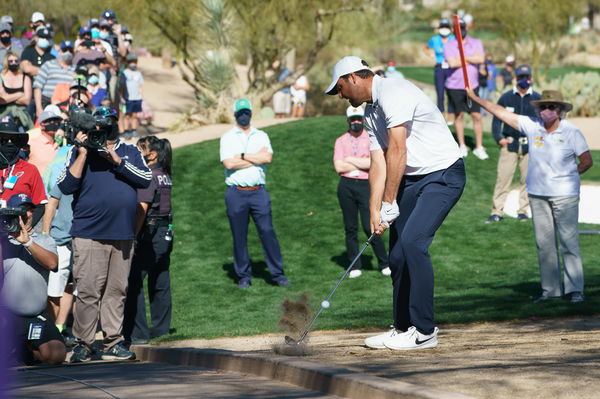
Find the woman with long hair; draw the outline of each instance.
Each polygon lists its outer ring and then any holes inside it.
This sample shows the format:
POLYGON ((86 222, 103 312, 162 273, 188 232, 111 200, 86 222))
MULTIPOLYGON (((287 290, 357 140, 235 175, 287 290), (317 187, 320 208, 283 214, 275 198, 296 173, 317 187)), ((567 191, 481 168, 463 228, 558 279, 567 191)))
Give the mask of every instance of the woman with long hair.
POLYGON ((172 181, 171 176, 172 152, 170 142, 166 139, 159 139, 153 135, 139 138, 137 145, 153 175, 152 182, 147 189, 138 190, 138 205, 137 244, 131 268, 125 311, 123 333, 127 341, 136 344, 147 343, 149 339, 168 334, 170 329, 171 313, 171 300, 169 266, 173 241, 171 198, 172 181), (148 288, 152 328, 149 328, 146 317, 143 280, 148 275, 148 288))
POLYGON ((23 73, 19 56, 12 52, 8 52, 3 61, 3 66, 0 78, 0 117, 11 114, 16 121, 27 130, 33 128, 33 123, 27 111, 27 105, 30 103, 32 95, 32 85, 30 77, 23 73))

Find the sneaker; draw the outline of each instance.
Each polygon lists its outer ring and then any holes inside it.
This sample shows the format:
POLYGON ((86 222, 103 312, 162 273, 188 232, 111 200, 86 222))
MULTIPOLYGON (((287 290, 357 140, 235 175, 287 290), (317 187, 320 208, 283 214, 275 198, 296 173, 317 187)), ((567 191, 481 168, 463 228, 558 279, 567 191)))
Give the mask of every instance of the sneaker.
POLYGON ((488 217, 488 219, 484 222, 487 224, 489 224, 501 221, 502 219, 503 221, 503 217, 498 215, 492 215, 488 217))
POLYGON ((61 334, 63 338, 65 345, 66 346, 70 347, 74 346, 77 342, 77 339, 70 333, 68 329, 64 329, 61 334))
POLYGON ((433 333, 428 335, 418 332, 415 327, 410 327, 407 332, 389 337, 383 340, 383 344, 388 348, 394 350, 407 350, 431 348, 436 347, 438 344, 437 335, 439 330, 436 326, 433 333))
POLYGON ((551 299, 560 298, 559 296, 550 296, 544 293, 539 297, 532 302, 535 303, 539 303, 547 301, 551 299))
POLYGON ((141 338, 133 337, 131 339, 131 345, 145 345, 149 343, 149 339, 145 338, 141 338))
POLYGON ((583 293, 579 292, 573 292, 571 295, 570 302, 573 303, 580 303, 585 301, 585 298, 583 293))
POLYGON ((382 275, 386 276, 390 276, 391 274, 391 269, 389 267, 385 267, 385 268, 381 270, 382 275))
POLYGON ((372 337, 366 338, 364 342, 367 347, 375 349, 385 349, 384 340, 388 338, 393 337, 401 333, 392 326, 389 331, 372 337))
POLYGON ((482 160, 487 160, 489 157, 484 147, 478 147, 473 150, 473 155, 482 160))
POLYGON ((102 354, 102 360, 134 360, 136 357, 135 353, 128 350, 124 347, 122 343, 118 343, 106 352, 102 354))
POLYGON ((361 276, 362 275, 362 271, 359 269, 352 269, 349 274, 349 278, 356 278, 361 276))
POLYGON ((468 156, 469 149, 466 145, 463 145, 459 146, 460 153, 462 158, 464 158, 468 156))
POLYGON ((249 280, 240 280, 238 283, 237 287, 240 288, 248 288, 252 285, 251 284, 249 280))
POLYGON ((282 279, 277 281, 276 280, 276 284, 280 287, 287 287, 291 286, 291 282, 285 278, 282 279))
POLYGON ((518 221, 525 222, 529 220, 529 219, 528 215, 521 213, 520 212, 517 216, 518 221))
POLYGON ((91 360, 91 351, 86 345, 82 343, 78 343, 72 350, 72 354, 70 358, 70 363, 76 363, 87 362, 91 360))

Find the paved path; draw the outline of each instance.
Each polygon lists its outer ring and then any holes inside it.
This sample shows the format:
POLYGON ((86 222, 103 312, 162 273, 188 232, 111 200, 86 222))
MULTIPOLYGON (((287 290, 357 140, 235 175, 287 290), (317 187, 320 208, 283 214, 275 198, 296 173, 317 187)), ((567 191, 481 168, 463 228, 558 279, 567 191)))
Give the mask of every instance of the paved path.
POLYGON ((200 398, 247 399, 270 398, 295 399, 299 398, 328 399, 337 397, 300 388, 294 385, 274 381, 248 374, 225 373, 201 368, 137 362, 138 363, 94 364, 33 369, 21 372, 14 399, 38 398, 51 399, 104 399, 111 398, 128 399, 183 399, 200 398), (97 388, 60 377, 69 377, 102 387, 114 397, 97 388))

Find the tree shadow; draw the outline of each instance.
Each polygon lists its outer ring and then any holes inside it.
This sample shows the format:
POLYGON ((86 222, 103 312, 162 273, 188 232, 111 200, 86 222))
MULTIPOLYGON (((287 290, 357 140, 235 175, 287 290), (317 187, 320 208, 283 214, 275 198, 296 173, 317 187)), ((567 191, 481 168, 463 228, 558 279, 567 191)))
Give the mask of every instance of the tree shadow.
MULTIPOLYGON (((341 267, 345 269, 350 265, 351 261, 348 257, 347 250, 338 255, 334 255, 329 259, 333 262, 337 264, 341 267)), ((374 255, 367 255, 363 253, 360 258, 361 264, 361 268, 364 270, 373 270, 378 269, 378 265, 376 268, 374 265, 374 255)))
MULTIPOLYGON (((473 149, 475 148, 475 141, 473 136, 470 136, 465 134, 465 143, 468 148, 473 149)), ((458 143, 458 140, 456 134, 456 128, 453 126, 451 130, 452 134, 452 135, 457 143, 458 143)))
MULTIPOLYGON (((272 281, 272 276, 265 261, 261 261, 255 262, 250 259, 250 265, 252 272, 252 279, 256 278, 264 280, 267 283, 271 285, 276 285, 276 283, 272 281)), ((237 284, 239 278, 236 273, 232 263, 226 263, 222 265, 222 269, 227 273, 227 277, 237 284)))

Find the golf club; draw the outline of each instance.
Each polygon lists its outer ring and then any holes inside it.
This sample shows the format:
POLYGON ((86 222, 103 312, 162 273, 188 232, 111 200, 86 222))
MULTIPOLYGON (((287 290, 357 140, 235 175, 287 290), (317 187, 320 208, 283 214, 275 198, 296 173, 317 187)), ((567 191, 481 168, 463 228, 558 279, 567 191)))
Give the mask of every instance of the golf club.
POLYGON ((317 319, 323 310, 329 307, 329 301, 333 295, 336 290, 353 267, 362 254, 370 244, 372 240, 376 235, 375 233, 372 233, 362 248, 348 267, 345 272, 332 290, 326 298, 326 299, 321 302, 321 306, 319 310, 315 315, 310 323, 298 340, 296 340, 289 336, 285 336, 284 340, 286 345, 299 345, 306 337, 317 319))

